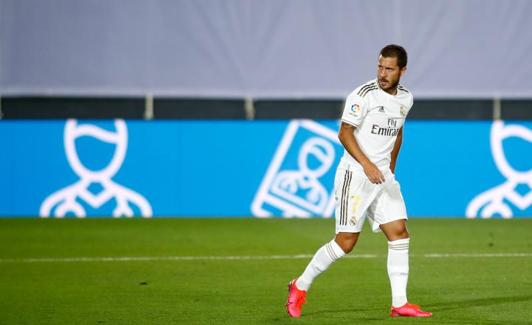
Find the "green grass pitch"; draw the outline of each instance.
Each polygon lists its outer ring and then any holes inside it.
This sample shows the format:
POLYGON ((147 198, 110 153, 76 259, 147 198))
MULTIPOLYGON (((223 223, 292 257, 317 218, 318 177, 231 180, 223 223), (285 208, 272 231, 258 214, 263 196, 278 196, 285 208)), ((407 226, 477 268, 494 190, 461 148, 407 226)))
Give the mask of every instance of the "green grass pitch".
POLYGON ((532 219, 498 220, 434 219, 411 219, 408 224, 411 233, 409 299, 435 314, 431 319, 389 319, 390 290, 386 270, 387 245, 383 235, 371 233, 366 225, 355 251, 335 264, 316 280, 309 293, 301 319, 289 319, 284 309, 287 282, 304 270, 309 258, 300 254, 311 255, 334 234, 334 222, 330 219, 90 219, 82 220, 2 219, 0 226, 0 324, 415 324, 530 324, 532 320, 532 219))

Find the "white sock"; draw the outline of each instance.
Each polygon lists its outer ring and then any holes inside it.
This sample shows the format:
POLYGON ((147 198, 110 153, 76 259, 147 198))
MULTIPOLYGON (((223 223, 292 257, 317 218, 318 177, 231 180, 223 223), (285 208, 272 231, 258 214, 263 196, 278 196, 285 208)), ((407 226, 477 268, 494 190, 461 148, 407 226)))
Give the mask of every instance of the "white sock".
POLYGON ((392 307, 400 307, 407 303, 406 287, 407 287, 409 268, 409 238, 407 238, 388 242, 388 258, 387 263, 388 273, 390 281, 392 294, 392 307))
POLYGON ((334 239, 330 242, 329 242, 323 246, 317 251, 301 276, 296 280, 296 285, 298 289, 308 291, 314 279, 320 274, 324 271, 334 262, 345 255, 345 253, 337 243, 336 243, 334 239))

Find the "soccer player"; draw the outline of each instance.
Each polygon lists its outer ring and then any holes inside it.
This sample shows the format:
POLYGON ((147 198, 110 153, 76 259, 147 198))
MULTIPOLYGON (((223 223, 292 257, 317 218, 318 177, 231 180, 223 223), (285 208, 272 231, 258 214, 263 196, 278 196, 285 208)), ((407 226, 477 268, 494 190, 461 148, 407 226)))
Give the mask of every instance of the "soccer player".
POLYGON ((413 103, 413 95, 399 81, 406 71, 407 61, 407 53, 403 47, 396 45, 387 45, 380 52, 377 69, 377 78, 362 85, 349 94, 345 103, 338 137, 345 150, 336 172, 334 188, 336 203, 335 217, 336 221, 336 235, 334 239, 319 248, 302 274, 289 283, 289 291, 286 305, 288 313, 291 317, 300 317, 306 294, 315 278, 327 269, 331 264, 351 251, 356 244, 364 222, 367 217, 373 232, 382 231, 388 240, 388 251, 387 268, 391 287, 392 299, 390 317, 430 317, 432 313, 421 310, 419 306, 408 303, 406 291, 409 268, 409 235, 406 225, 407 216, 406 209, 399 185, 394 176, 396 162, 402 141, 404 121, 413 103))

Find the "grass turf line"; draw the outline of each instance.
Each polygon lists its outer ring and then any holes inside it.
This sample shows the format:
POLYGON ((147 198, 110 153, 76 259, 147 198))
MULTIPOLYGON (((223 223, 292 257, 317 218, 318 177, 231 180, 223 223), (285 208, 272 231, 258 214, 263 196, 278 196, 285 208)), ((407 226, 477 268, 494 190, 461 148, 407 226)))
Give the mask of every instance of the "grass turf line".
MULTIPOLYGON (((386 241, 382 234, 374 234, 366 227, 353 254, 373 254, 377 258, 340 260, 317 279, 309 294, 301 320, 288 319, 284 307, 287 282, 302 271, 309 259, 239 260, 160 260, 109 262, 0 263, 0 324, 165 324, 172 323, 195 324, 336 324, 344 322, 355 323, 412 323, 412 319, 388 319, 389 285, 386 270, 386 241)), ((83 220, 1 219, 0 224, 0 259, 147 256, 260 256, 311 254, 334 235, 334 220, 236 219, 87 219, 83 220)), ((428 258, 425 254, 507 254, 532 252, 532 220, 413 219, 408 223, 411 234, 411 270, 409 282, 409 299, 436 313, 433 318, 418 321, 434 324, 529 324, 532 316, 532 257, 454 257, 428 258)))

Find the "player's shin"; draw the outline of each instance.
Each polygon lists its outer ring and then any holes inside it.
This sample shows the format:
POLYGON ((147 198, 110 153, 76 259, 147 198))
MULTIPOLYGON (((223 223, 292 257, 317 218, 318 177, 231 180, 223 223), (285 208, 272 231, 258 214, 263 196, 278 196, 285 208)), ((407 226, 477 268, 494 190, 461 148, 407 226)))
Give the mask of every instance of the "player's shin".
POLYGON ((407 303, 407 298, 406 291, 408 279, 409 267, 409 238, 401 239, 388 242, 388 253, 387 268, 391 286, 392 296, 392 306, 399 307, 407 303))
POLYGON ((301 276, 297 279, 296 283, 297 289, 308 291, 313 281, 317 276, 323 272, 333 263, 337 260, 345 255, 345 253, 337 243, 334 239, 330 242, 329 242, 323 246, 317 251, 301 276))

